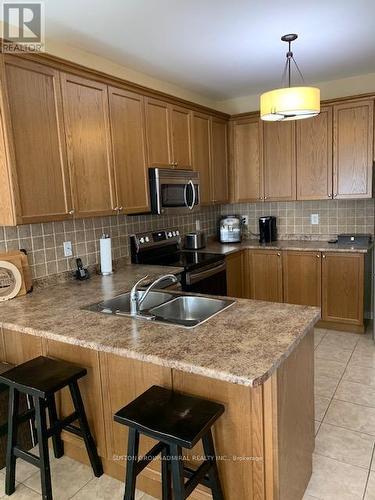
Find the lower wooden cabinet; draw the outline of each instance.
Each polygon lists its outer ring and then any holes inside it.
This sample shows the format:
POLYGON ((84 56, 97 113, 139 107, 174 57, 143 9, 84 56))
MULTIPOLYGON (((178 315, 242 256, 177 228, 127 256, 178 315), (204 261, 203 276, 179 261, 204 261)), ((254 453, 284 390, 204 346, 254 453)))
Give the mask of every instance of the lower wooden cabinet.
POLYGON ((283 302, 282 263, 282 256, 281 252, 273 250, 251 250, 247 251, 246 260, 247 272, 246 272, 245 295, 248 298, 276 302, 283 302))
POLYGON ((244 296, 244 266, 243 262, 244 258, 244 252, 237 252, 226 256, 227 280, 227 295, 240 298, 244 296))
POLYGON ((364 321, 364 255, 359 253, 327 253, 322 253, 322 317, 323 321, 346 324, 362 328, 364 321))
POLYGON ((283 254, 283 280, 284 302, 293 304, 317 306, 321 305, 321 252, 291 251, 285 251, 283 254))

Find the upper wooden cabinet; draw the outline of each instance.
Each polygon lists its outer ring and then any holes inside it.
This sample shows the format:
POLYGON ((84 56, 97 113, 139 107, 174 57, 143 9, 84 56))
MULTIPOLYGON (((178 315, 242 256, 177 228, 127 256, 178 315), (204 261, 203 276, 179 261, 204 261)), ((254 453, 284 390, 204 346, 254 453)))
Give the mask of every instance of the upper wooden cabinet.
MULTIPOLYGON (((7 57, 4 63, 8 108, 3 100, 3 117, 8 128, 8 136, 11 153, 10 158, 14 160, 15 174, 19 192, 14 194, 20 205, 15 209, 17 221, 22 223, 67 218, 72 207, 63 125, 61 94, 59 72, 54 69, 15 57, 7 57)), ((3 218, 2 223, 9 223, 3 218)))
POLYGON ((148 151, 148 162, 149 166, 160 166, 166 168, 192 168, 191 131, 191 112, 189 109, 167 103, 163 101, 151 98, 145 98, 146 120, 146 132, 148 151))
POLYGON ((263 199, 264 194, 263 177, 263 130, 262 123, 257 116, 241 120, 234 121, 231 126, 232 175, 232 181, 233 197, 235 201, 240 202, 258 201, 263 199))
POLYGON ((212 200, 211 156, 210 151, 210 135, 211 131, 210 120, 210 116, 201 113, 193 112, 192 122, 193 168, 200 173, 200 200, 202 204, 209 204, 212 200))
POLYGON ((331 107, 322 108, 320 114, 313 118, 296 121, 297 181, 297 200, 312 200, 329 199, 333 197, 332 186, 332 118, 333 112, 331 107))
POLYGON ((322 319, 327 321, 363 327, 364 305, 364 255, 359 253, 340 253, 328 252, 322 254, 322 319))
POLYGON ((144 121, 144 109, 143 96, 117 88, 109 87, 110 118, 113 156, 115 175, 117 203, 118 211, 128 213, 144 212, 149 210, 148 181, 148 171, 146 163, 146 155, 144 121))
POLYGON ((170 105, 171 143, 171 155, 176 168, 187 169, 191 169, 192 167, 191 129, 191 112, 189 109, 174 105, 170 105))
POLYGON ((334 198, 370 198, 372 195, 372 175, 374 156, 373 145, 374 141, 373 120, 374 100, 362 100, 360 101, 338 104, 333 107, 334 113, 334 184, 333 188, 334 194, 334 198))
POLYGON ((284 301, 293 304, 316 306, 321 306, 321 252, 293 251, 283 251, 283 269, 284 301))
POLYGON ((214 202, 219 203, 226 203, 229 199, 228 174, 228 145, 227 130, 228 126, 227 121, 212 116, 211 121, 211 152, 212 186, 212 197, 214 202))
POLYGON ((263 122, 263 135, 264 179, 264 200, 287 201, 296 199, 296 165, 295 142, 295 124, 292 120, 287 122, 263 122))
POLYGON ((75 215, 81 217, 111 214, 115 208, 111 150, 109 123, 108 100, 107 86, 94 81, 69 74, 61 73, 61 80, 63 95, 65 125, 68 159, 72 181, 73 195, 75 215))
POLYGON ((247 250, 247 269, 244 290, 247 298, 276 302, 282 302, 283 300, 282 256, 280 251, 260 249, 262 250, 247 250))

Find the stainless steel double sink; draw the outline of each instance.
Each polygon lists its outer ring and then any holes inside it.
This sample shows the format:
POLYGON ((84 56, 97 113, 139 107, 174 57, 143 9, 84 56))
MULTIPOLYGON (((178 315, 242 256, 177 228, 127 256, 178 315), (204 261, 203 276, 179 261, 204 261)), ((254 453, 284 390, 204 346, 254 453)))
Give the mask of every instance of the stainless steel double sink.
MULTIPOLYGON (((206 321, 215 315, 229 307, 236 302, 228 299, 219 299, 207 297, 191 295, 184 295, 163 291, 150 291, 143 302, 139 314, 135 316, 130 315, 130 292, 119 295, 111 299, 84 307, 84 309, 99 312, 101 313, 132 317, 136 319, 154 321, 167 324, 173 324, 188 328, 192 328, 206 321)), ((144 291, 140 290, 139 293, 141 297, 144 291)))

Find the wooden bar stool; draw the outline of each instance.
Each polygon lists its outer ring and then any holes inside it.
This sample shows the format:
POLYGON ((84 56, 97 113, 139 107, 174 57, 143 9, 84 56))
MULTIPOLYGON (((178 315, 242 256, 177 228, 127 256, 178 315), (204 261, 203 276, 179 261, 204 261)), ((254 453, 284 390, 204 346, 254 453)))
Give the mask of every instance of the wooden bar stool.
POLYGON ((160 453, 162 460, 162 500, 172 500, 172 482, 174 500, 183 500, 189 496, 199 483, 203 484, 211 489, 214 500, 220 500, 224 499, 219 477, 214 446, 211 429, 214 423, 224 413, 224 406, 220 404, 196 397, 188 396, 157 386, 153 386, 115 414, 114 421, 129 427, 127 462, 124 500, 135 500, 136 476, 160 453), (182 448, 192 449, 202 439, 205 459, 196 471, 184 466, 182 448), (155 439, 159 442, 140 461, 138 456, 140 433, 155 439), (184 477, 188 478, 185 483, 184 477))
POLYGON ((39 468, 41 473, 42 499, 47 500, 53 500, 52 492, 48 445, 48 438, 52 437, 55 458, 61 458, 64 453, 63 443, 61 437, 61 433, 63 429, 83 438, 95 476, 99 478, 103 473, 103 469, 88 423, 83 403, 77 381, 87 374, 87 370, 67 362, 44 357, 37 357, 10 370, 0 375, 0 384, 4 384, 9 387, 8 437, 7 444, 5 493, 10 496, 15 490, 15 481, 16 459, 20 458, 39 468), (39 457, 21 448, 18 444, 17 433, 20 422, 25 420, 26 417, 35 421, 39 451, 39 457), (55 400, 55 393, 67 386, 69 387, 74 407, 74 412, 63 419, 58 419, 55 400), (20 393, 31 397, 33 401, 33 407, 23 414, 19 416, 19 407, 20 393), (47 426, 46 411, 48 411, 49 419, 49 429, 47 426), (72 424, 78 419, 79 427, 72 424))

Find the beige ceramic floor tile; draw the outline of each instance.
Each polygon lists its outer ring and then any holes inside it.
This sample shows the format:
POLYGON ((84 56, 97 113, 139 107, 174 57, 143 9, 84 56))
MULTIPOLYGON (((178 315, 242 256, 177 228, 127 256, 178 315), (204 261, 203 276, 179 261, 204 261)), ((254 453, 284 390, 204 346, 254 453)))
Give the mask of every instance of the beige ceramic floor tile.
POLYGON ((346 364, 349 360, 352 354, 352 349, 344 349, 337 346, 332 345, 328 344, 323 344, 325 338, 318 346, 315 350, 315 357, 346 364))
MULTIPOLYGON (((53 492, 54 500, 68 500, 93 478, 93 474, 92 469, 88 466, 75 461, 65 455, 62 459, 51 461, 51 472, 53 487, 53 492)), ((41 492, 40 474, 38 472, 24 482, 25 485, 39 493, 41 492)))
POLYGON ((321 376, 321 375, 335 379, 338 381, 342 376, 344 372, 346 367, 346 363, 333 361, 316 357, 315 358, 315 372, 317 376, 321 376))
POLYGON ((371 464, 370 469, 374 471, 375 471, 375 452, 373 455, 371 464))
POLYGON ((341 381, 334 396, 335 399, 337 399, 354 403, 375 408, 375 387, 373 387, 359 383, 354 382, 350 382, 346 380, 341 380, 341 381))
POLYGON ((316 347, 321 342, 325 335, 326 331, 327 330, 316 328, 314 330, 314 346, 316 347))
MULTIPOLYGON (((34 474, 38 469, 34 466, 28 463, 21 459, 17 459, 16 464, 16 481, 19 482, 23 482, 34 474)), ((3 468, 2 471, 5 475, 5 468, 3 468)), ((30 451, 34 452, 34 449, 30 451)))
POLYGON ((324 422, 328 423, 363 433, 366 433, 375 436, 375 408, 371 408, 362 406, 347 402, 337 400, 333 399, 324 418, 324 422))
MULTIPOLYGON (((110 477, 106 475, 104 475, 99 478, 94 478, 72 497, 75 500, 110 500, 118 498, 119 500, 124 494, 124 483, 110 477)), ((141 494, 138 494, 138 497, 141 498, 141 494)))
POLYGON ((314 455, 313 473, 309 484, 306 493, 323 500, 362 500, 363 495, 365 488, 368 473, 365 469, 342 463, 323 456, 314 455))
POLYGON ((338 385, 338 379, 334 378, 328 377, 324 375, 315 374, 314 389, 316 395, 331 399, 333 396, 336 389, 338 385))
POLYGON ((5 476, 1 471, 0 473, 0 498, 3 498, 5 495, 5 476))
POLYGON ((366 468, 370 467, 371 460, 375 442, 375 437, 345 429, 324 423, 322 423, 319 429, 315 442, 315 454, 322 455, 349 464, 366 468))
POLYGON ((370 472, 366 489, 366 494, 365 492, 364 500, 375 500, 375 472, 370 472))
POLYGON ((320 396, 315 396, 315 420, 320 421, 322 421, 325 414, 329 405, 331 400, 329 398, 325 398, 320 396))
POLYGON ((306 494, 304 495, 302 500, 323 500, 321 499, 316 498, 318 497, 314 497, 308 494, 306 494))
POLYGON ((359 344, 355 349, 352 355, 351 362, 354 365, 366 367, 375 369, 375 349, 366 345, 359 344))
POLYGON ((337 347, 343 349, 353 350, 358 343, 361 336, 357 334, 353 334, 346 332, 327 332, 322 341, 320 345, 327 346, 337 347))
POLYGON ((143 494, 142 498, 141 496, 139 500, 156 500, 155 498, 145 493, 146 494, 143 494))
POLYGON ((369 368, 356 365, 349 362, 344 374, 343 379, 352 382, 356 382, 372 386, 375 386, 375 368, 369 368))
POLYGON ((315 420, 315 434, 316 436, 320 427, 321 423, 320 421, 315 420))

